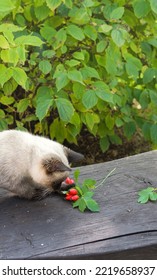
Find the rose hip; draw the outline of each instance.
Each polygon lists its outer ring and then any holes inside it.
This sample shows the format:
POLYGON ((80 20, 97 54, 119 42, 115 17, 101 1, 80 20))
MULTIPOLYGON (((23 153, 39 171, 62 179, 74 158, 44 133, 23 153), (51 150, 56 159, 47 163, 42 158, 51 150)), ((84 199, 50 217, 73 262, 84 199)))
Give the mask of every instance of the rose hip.
POLYGON ((68 177, 67 177, 65 181, 66 184, 74 184, 74 180, 68 177))
POLYGON ((79 198, 79 196, 77 195, 73 195, 71 198, 72 201, 77 201, 79 198))
POLYGON ((69 194, 72 195, 77 195, 78 193, 78 192, 75 188, 71 188, 69 191, 69 194))
POLYGON ((72 195, 68 194, 66 196, 66 200, 72 200, 72 195))

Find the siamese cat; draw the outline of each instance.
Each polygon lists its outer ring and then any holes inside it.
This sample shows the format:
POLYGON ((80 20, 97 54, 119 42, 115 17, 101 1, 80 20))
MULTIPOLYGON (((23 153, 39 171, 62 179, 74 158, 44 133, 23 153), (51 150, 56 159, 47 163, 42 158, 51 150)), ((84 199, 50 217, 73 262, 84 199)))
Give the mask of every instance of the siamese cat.
POLYGON ((31 133, 15 130, 7 130, 0 133, 0 187, 8 190, 20 197, 28 199, 41 199, 51 193, 56 191, 60 192, 62 189, 61 183, 67 178, 71 169, 69 163, 76 162, 83 159, 83 155, 79 154, 56 142, 43 137, 30 134, 31 133))

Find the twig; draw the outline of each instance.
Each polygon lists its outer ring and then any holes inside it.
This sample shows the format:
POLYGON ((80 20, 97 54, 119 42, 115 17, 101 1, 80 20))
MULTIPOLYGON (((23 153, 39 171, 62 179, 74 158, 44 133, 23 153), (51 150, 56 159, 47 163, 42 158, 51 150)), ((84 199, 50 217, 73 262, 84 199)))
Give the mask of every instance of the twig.
POLYGON ((116 169, 115 167, 114 169, 110 171, 102 181, 102 182, 95 187, 96 188, 97 188, 103 184, 107 179, 116 169))

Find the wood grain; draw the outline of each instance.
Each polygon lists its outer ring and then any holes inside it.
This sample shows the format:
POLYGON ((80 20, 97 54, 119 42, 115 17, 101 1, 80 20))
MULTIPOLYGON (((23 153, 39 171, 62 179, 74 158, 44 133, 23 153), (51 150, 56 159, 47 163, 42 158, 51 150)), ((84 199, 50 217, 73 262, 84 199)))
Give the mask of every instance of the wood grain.
POLYGON ((29 201, 10 196, 4 190, 0 189, 0 259, 68 259, 128 259, 157 259, 157 203, 148 203, 144 205, 137 203, 138 195, 138 191, 148 186, 157 186, 157 152, 155 151, 104 163, 87 166, 80 168, 81 174, 80 180, 87 178, 92 178, 100 182, 112 169, 116 167, 115 172, 107 180, 104 185, 97 189, 94 197, 100 205, 101 209, 99 213, 93 213, 89 212, 81 213, 77 209, 73 209, 70 203, 64 200, 62 196, 57 195, 53 195, 41 201, 29 201))

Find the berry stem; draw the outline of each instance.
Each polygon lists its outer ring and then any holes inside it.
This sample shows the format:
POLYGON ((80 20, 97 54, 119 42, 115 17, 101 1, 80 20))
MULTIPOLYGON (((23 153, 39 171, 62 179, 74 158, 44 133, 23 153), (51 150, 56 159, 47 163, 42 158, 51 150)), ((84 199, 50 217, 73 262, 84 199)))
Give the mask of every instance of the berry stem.
POLYGON ((102 183, 100 183, 94 187, 96 188, 100 187, 107 179, 116 169, 115 167, 113 170, 111 170, 101 182, 102 183))

